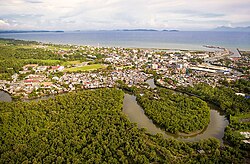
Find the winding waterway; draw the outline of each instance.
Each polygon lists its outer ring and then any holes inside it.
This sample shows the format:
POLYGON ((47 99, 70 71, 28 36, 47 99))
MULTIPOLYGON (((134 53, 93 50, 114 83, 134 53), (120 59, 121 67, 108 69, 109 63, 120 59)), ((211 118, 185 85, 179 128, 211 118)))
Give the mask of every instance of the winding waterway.
MULTIPOLYGON (((134 96, 129 94, 125 94, 123 104, 123 112, 127 115, 131 122, 136 123, 139 128, 145 128, 147 133, 154 134, 160 133, 164 136, 162 137, 168 138, 170 137, 185 141, 199 141, 199 140, 213 137, 218 139, 223 143, 222 139, 224 135, 224 131, 229 122, 228 121, 225 117, 225 116, 219 113, 219 111, 214 109, 215 107, 211 104, 209 104, 210 108, 211 108, 210 113, 210 121, 207 127, 200 132, 196 134, 189 136, 183 136, 175 134, 168 133, 162 130, 154 124, 152 120, 147 117, 144 113, 144 111, 141 106, 137 104, 136 97, 134 96)), ((146 81, 150 86, 151 88, 155 88, 156 86, 153 79, 150 79, 146 81)))
POLYGON ((204 139, 212 137, 219 139, 221 142, 224 135, 224 130, 228 123, 227 119, 216 110, 215 109, 211 109, 210 114, 210 122, 208 126, 201 132, 197 134, 195 134, 191 136, 182 136, 174 134, 168 133, 162 130, 153 123, 152 120, 147 117, 144 113, 144 111, 141 106, 139 106, 136 100, 135 96, 129 94, 125 94, 123 104, 123 111, 128 117, 131 122, 136 123, 139 128, 145 128, 147 133, 154 134, 161 133, 164 137, 168 138, 171 137, 175 138, 179 140, 188 141, 199 141, 200 139, 204 139))
MULTIPOLYGON (((216 110, 212 107, 210 113, 210 122, 208 126, 201 132, 197 134, 195 134, 191 136, 182 136, 174 134, 168 133, 162 130, 153 123, 152 120, 147 117, 144 113, 144 111, 141 106, 137 104, 136 97, 134 96, 129 94, 125 94, 123 104, 123 113, 125 113, 128 117, 131 122, 136 123, 139 128, 145 128, 147 132, 151 134, 155 134, 159 133, 163 135, 163 137, 168 138, 170 137, 185 141, 199 141, 200 139, 204 139, 212 137, 219 139, 223 144, 222 139, 224 135, 224 130, 225 128, 228 124, 228 120, 216 110)), ((0 101, 11 102, 12 100, 11 96, 6 92, 2 91, 0 91, 0 101)), ((150 87, 154 88, 156 87, 153 80, 154 79, 150 79, 146 81, 150 86, 150 87)), ((46 97, 35 99, 35 101, 48 98, 52 96, 46 96, 46 97)))

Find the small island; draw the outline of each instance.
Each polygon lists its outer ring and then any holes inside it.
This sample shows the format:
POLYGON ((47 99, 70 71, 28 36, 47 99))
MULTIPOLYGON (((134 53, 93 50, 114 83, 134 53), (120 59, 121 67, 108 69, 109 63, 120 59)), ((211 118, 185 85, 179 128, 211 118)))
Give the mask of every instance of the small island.
POLYGON ((179 30, 165 30, 167 29, 162 30, 150 29, 119 29, 115 31, 136 31, 149 32, 155 32, 159 31, 168 32, 179 32, 179 30))
POLYGON ((55 32, 62 33, 65 31, 59 30, 54 31, 44 30, 0 30, 0 33, 44 33, 55 32))

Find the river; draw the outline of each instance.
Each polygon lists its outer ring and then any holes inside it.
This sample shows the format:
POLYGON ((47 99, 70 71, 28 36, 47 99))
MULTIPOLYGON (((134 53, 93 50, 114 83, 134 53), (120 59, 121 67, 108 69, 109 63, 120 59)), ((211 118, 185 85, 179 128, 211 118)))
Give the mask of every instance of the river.
POLYGON ((187 137, 174 134, 168 133, 162 130, 153 123, 151 119, 150 119, 144 114, 144 110, 138 104, 135 96, 129 94, 125 94, 123 104, 123 111, 128 117, 131 122, 136 123, 139 128, 145 128, 147 133, 154 134, 160 133, 166 138, 172 137, 179 140, 188 141, 199 141, 200 139, 204 139, 213 137, 219 139, 222 143, 222 139, 224 135, 224 130, 228 123, 227 119, 216 110, 215 109, 211 109, 210 114, 210 122, 206 128, 201 132, 192 136, 187 137))
MULTIPOLYGON (((168 133, 162 130, 154 124, 152 120, 147 117, 144 113, 144 111, 141 106, 137 104, 136 97, 134 96, 129 94, 125 94, 123 104, 123 111, 128 117, 131 122, 136 123, 139 128, 145 128, 147 133, 154 134, 160 133, 164 136, 162 137, 168 138, 170 137, 175 138, 179 140, 186 141, 198 141, 202 139, 205 139, 213 137, 218 139, 223 143, 222 139, 224 135, 224 132, 225 128, 229 123, 225 116, 221 114, 218 110, 215 110, 215 107, 211 104, 209 105, 211 109, 210 112, 210 121, 207 127, 200 132, 191 136, 184 136, 168 133)), ((145 82, 149 84, 151 88, 155 88, 156 86, 153 79, 150 79, 145 82)))
POLYGON ((156 86, 154 82, 154 79, 150 78, 152 79, 148 79, 146 82, 148 85, 149 83, 150 88, 154 88, 152 89, 156 88, 156 86))
POLYGON ((11 96, 6 92, 1 90, 0 91, 0 101, 7 102, 11 102, 12 100, 11 96))
MULTIPOLYGON (((123 104, 123 113, 125 113, 128 117, 131 122, 136 123, 139 128, 145 128, 147 133, 154 134, 160 133, 164 136, 162 137, 168 138, 170 137, 175 138, 179 140, 186 141, 199 141, 200 139, 204 139, 212 137, 219 139, 223 144, 222 139, 224 135, 224 130, 228 123, 227 119, 216 110, 215 109, 211 109, 210 114, 210 122, 208 126, 201 132, 192 136, 186 137, 168 133, 162 130, 153 123, 151 119, 150 119, 144 114, 144 110, 138 104, 135 96, 129 94, 125 94, 123 104)), ((0 91, 0 101, 11 102, 12 100, 11 96, 6 92, 2 91, 0 91)), ((150 79, 146 81, 152 88, 156 87, 154 83, 153 79, 150 79)), ((35 101, 48 98, 52 96, 46 96, 42 98, 35 99, 35 101)))

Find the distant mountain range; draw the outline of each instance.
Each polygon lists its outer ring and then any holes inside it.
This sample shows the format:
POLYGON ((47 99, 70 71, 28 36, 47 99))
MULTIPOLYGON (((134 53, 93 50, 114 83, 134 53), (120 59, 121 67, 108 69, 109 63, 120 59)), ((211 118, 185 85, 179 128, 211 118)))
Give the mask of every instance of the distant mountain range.
POLYGON ((163 30, 149 29, 119 29, 115 31, 160 31, 173 32, 177 32, 180 30, 163 30))
MULTIPOLYGON (((3 33, 39 33, 56 32, 64 32, 66 31, 60 30, 51 30, 53 31, 47 30, 0 30, 0 34, 3 33)), ((237 31, 246 32, 250 32, 250 26, 244 27, 231 27, 225 26, 221 26, 211 30, 214 31, 237 31)), ((156 31, 171 32, 179 32, 179 30, 172 29, 166 30, 167 29, 162 30, 150 29, 118 29, 113 31, 137 31, 152 32, 156 31)), ((75 30, 75 32, 79 32, 82 30, 75 30)), ((106 31, 105 29, 104 31, 106 31)), ((107 31, 109 31, 108 29, 107 31)))
POLYGON ((60 30, 55 31, 43 30, 0 30, 0 33, 29 33, 44 32, 65 32, 60 30))
MULTIPOLYGON (((0 30, 0 34, 3 33, 38 33, 53 32, 63 32, 65 31, 59 30, 54 31, 44 30, 0 30)), ((179 32, 179 30, 169 30, 163 29, 165 30, 148 29, 118 29, 113 31, 141 31, 148 32, 146 31, 151 32, 156 31, 171 32, 179 32)), ((81 30, 76 30, 73 32, 81 32, 81 30)), ((101 31, 103 31, 102 29, 101 31)), ((104 31, 106 31, 105 29, 104 31)), ((107 31, 109 31, 108 29, 107 31)))
POLYGON ((250 32, 250 26, 244 27, 236 27, 232 28, 234 27, 232 27, 222 26, 218 27, 212 30, 215 31, 239 31, 246 32, 250 32))

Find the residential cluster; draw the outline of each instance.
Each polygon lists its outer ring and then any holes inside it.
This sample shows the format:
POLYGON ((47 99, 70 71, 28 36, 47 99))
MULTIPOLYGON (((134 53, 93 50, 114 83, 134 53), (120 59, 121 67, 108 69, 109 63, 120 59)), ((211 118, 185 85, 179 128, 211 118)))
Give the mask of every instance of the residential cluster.
POLYGON ((242 141, 245 143, 250 144, 250 132, 240 132, 240 133, 245 139, 242 141))
POLYGON ((120 69, 118 70, 114 70, 105 72, 99 71, 101 72, 96 72, 68 73, 64 73, 61 77, 55 76, 51 78, 49 77, 49 73, 30 74, 24 78, 24 80, 17 81, 18 76, 19 75, 15 74, 15 80, 11 81, 0 80, 0 88, 15 96, 19 96, 23 98, 27 98, 47 95, 67 92, 74 91, 78 89, 88 89, 110 87, 114 87, 119 79, 129 86, 141 84, 148 79, 150 75, 138 70, 126 69, 120 69))
MULTIPOLYGON (((220 50, 212 52, 206 51, 171 50, 161 49, 142 49, 136 48, 132 49, 124 48, 117 48, 82 46, 69 46, 72 48, 66 49, 55 49, 56 53, 65 56, 65 55, 69 56, 75 53, 85 56, 90 60, 94 60, 101 55, 102 62, 109 65, 111 69, 106 68, 102 70, 85 72, 70 72, 64 71, 65 67, 61 65, 49 66, 34 64, 25 65, 20 73, 12 75, 12 81, 0 80, 0 88, 15 96, 19 96, 22 98, 29 98, 35 96, 41 96, 49 94, 54 94, 72 91, 79 89, 83 89, 107 87, 114 87, 117 83, 117 81, 122 81, 129 86, 137 85, 138 86, 142 84, 153 75, 157 75, 157 82, 165 87, 174 88, 181 86, 190 86, 202 82, 208 83, 209 85, 216 86, 221 79, 226 80, 235 80, 242 77, 242 73, 235 69, 213 64, 216 58, 220 59, 222 57, 220 56, 229 57, 231 52, 224 48, 220 48, 220 50)), ((78 64, 71 65, 71 67, 81 67, 90 63, 85 61, 78 64)), ((43 46, 39 48, 48 48, 48 46, 43 46)))

